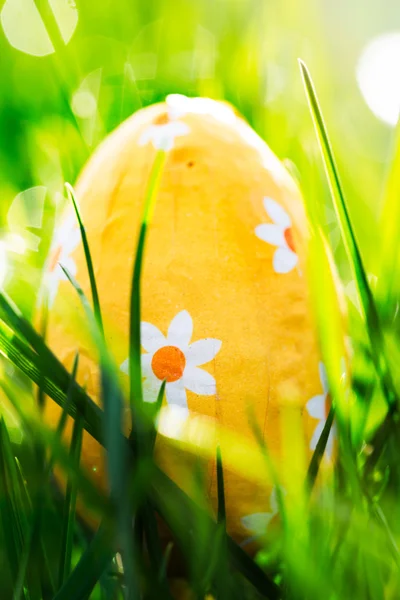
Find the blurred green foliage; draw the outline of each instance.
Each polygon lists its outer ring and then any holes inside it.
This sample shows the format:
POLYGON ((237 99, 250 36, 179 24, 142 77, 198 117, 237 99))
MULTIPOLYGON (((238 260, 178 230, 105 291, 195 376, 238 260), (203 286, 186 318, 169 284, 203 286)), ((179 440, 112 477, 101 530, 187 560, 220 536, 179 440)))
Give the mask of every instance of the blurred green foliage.
MULTIPOLYGON (((31 305, 53 222, 55 204, 60 205, 64 180, 74 182, 84 162, 103 137, 139 107, 161 100, 172 92, 228 99, 245 116, 281 159, 289 159, 300 177, 304 193, 318 195, 322 204, 329 204, 326 184, 298 69, 297 58, 302 57, 309 66, 316 81, 347 194, 367 266, 374 253, 377 216, 379 212, 383 177, 391 147, 392 131, 372 115, 358 90, 355 73, 360 52, 370 39, 400 23, 400 9, 396 0, 386 0, 383 11, 380 0, 369 1, 367 10, 363 1, 278 0, 125 0, 77 1, 75 10, 72 2, 57 0, 66 9, 55 17, 48 0, 8 0, 3 3, 0 42, 2 85, 0 99, 0 182, 2 193, 0 224, 7 227, 7 212, 16 194, 34 186, 45 186, 48 195, 42 231, 35 230, 42 239, 39 255, 32 252, 23 261, 36 267, 31 274, 24 273, 24 279, 31 284, 31 295, 27 294, 26 284, 21 298, 27 310, 31 305), (44 43, 44 36, 55 51, 45 56, 34 56, 28 52, 44 43), (20 17, 2 18, 14 5, 20 5, 20 17), (24 52, 15 48, 15 38, 23 38, 24 52), (37 6, 37 19, 26 9, 37 6), (61 34, 65 30, 70 38, 66 45, 61 34), (77 17, 76 27, 71 22, 71 10, 77 17)), ((23 287, 12 277, 14 296, 23 287)))
MULTIPOLYGON (((86 159, 106 134, 141 106, 157 102, 172 92, 226 99, 242 113, 299 180, 314 227, 312 286, 337 419, 340 455, 335 472, 335 485, 319 491, 310 510, 299 489, 299 505, 288 511, 280 549, 266 547, 257 558, 267 575, 224 535, 223 469, 219 469, 219 522, 217 526, 157 469, 148 455, 141 456, 145 474, 135 465, 132 497, 119 492, 116 507, 81 478, 76 463, 80 444, 63 454, 58 439, 28 413, 33 400, 28 378, 38 384, 74 417, 84 405, 84 427, 102 442, 103 412, 86 397, 7 298, 0 292, 0 350, 17 368, 12 370, 5 359, 0 384, 24 424, 25 442, 16 450, 23 469, 13 460, 16 428, 9 425, 11 440, 0 421, 0 564, 0 590, 8 599, 20 584, 20 598, 50 598, 61 587, 60 598, 71 598, 71 589, 79 590, 83 600, 100 577, 96 598, 125 598, 115 554, 115 537, 107 530, 109 513, 152 526, 152 507, 178 525, 174 531, 188 559, 192 584, 198 595, 213 588, 220 598, 253 597, 253 591, 242 593, 242 575, 267 597, 304 598, 399 598, 398 493, 400 486, 398 434, 398 289, 385 284, 397 265, 398 225, 380 230, 379 214, 394 133, 370 112, 357 86, 356 65, 368 40, 400 24, 400 9, 396 0, 370 0, 367 11, 363 0, 282 0, 112 0, 87 1, 51 0, 7 0, 0 3, 0 49, 2 76, 0 103, 0 243, 11 233, 23 238, 25 249, 12 240, 6 289, 26 314, 31 315, 55 220, 64 202, 64 181, 74 182, 86 159), (332 218, 332 206, 317 142, 296 58, 304 59, 313 74, 344 186, 337 193, 337 218, 332 218), (351 244, 347 259, 340 241, 335 254, 345 282, 355 272, 355 291, 364 310, 359 312, 349 303, 349 331, 340 328, 335 287, 319 228, 320 220, 337 242, 339 223, 351 244), (105 527, 95 536, 78 522, 71 536, 74 515, 72 486, 78 482, 105 518, 105 527), (377 248, 389 232, 378 310, 369 286, 369 274, 375 272, 377 248), (70 476, 70 493, 65 501, 55 486, 45 454, 48 449, 70 476), (342 347, 347 333, 351 335, 354 352, 351 378, 341 376, 342 347), (384 406, 372 425, 382 424, 372 446, 366 446, 366 423, 377 400, 384 406), (354 250, 353 233, 359 243, 362 261, 354 250), (349 211, 352 229, 343 216, 343 206, 349 211), (71 562, 79 568, 67 579, 71 562), (197 558, 211 560, 206 570, 197 558), (12 549, 19 557, 7 564, 12 549)), ((154 598, 166 589, 165 556, 150 568, 126 543, 122 558, 129 583, 128 564, 136 566, 154 598)), ((110 439, 121 440, 117 414, 106 419, 114 465, 121 465, 127 442, 111 444, 110 439)), ((311 492, 330 429, 326 425, 309 470, 306 493, 311 492)), ((387 220, 396 206, 399 183, 396 169, 387 192, 387 220)), ((103 367, 103 386, 114 399, 119 395, 107 365, 103 367)), ((131 481, 131 465, 114 470, 123 482, 131 481)), ((155 529, 148 528, 145 543, 157 542, 155 529)), ((135 340, 136 356, 140 356, 140 339, 135 340)), ((138 331, 140 313, 133 309, 138 331)), ((143 539, 134 540, 141 550, 143 539)))

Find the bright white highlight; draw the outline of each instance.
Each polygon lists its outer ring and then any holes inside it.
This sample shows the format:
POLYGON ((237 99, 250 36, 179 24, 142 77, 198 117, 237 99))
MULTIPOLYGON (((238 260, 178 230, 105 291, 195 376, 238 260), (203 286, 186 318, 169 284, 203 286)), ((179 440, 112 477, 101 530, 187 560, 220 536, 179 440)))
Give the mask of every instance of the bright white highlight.
POLYGON ((228 124, 236 123, 237 118, 232 108, 228 105, 209 98, 197 97, 188 97, 184 95, 174 93, 176 94, 171 94, 166 97, 166 102, 171 120, 172 119, 178 119, 183 117, 188 114, 208 115, 213 117, 221 122, 228 124))
POLYGON ((363 51, 357 66, 357 81, 362 94, 368 106, 377 117, 391 126, 395 126, 399 117, 400 105, 400 74, 399 70, 400 58, 400 32, 381 35, 370 42, 363 51))
MULTIPOLYGON (((56 51, 34 0, 6 0, 1 11, 0 18, 4 32, 10 44, 18 50, 36 56, 45 56, 56 51)), ((78 13, 75 4, 72 0, 49 0, 49 4, 59 28, 62 39, 67 44, 70 40, 76 28, 78 20, 78 13)))

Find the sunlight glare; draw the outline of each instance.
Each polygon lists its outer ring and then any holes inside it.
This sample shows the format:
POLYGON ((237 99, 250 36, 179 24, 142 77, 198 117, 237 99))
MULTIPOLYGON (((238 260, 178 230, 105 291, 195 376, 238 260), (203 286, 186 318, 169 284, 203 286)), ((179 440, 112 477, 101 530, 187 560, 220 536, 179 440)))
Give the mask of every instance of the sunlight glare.
POLYGON ((362 94, 368 106, 374 115, 389 125, 395 126, 398 119, 400 107, 400 75, 399 71, 400 57, 400 32, 385 34, 373 39, 364 49, 359 60, 356 71, 357 81, 362 94))

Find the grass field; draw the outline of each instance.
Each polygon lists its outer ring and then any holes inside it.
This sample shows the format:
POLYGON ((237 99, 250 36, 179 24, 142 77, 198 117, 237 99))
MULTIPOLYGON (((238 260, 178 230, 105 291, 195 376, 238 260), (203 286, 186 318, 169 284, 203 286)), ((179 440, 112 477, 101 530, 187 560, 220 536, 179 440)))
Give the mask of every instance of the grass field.
MULTIPOLYGON (((98 0, 2 0, 0 40, 2 84, 0 98, 0 224, 0 360, 1 418, 0 423, 0 598, 42 600, 174 598, 169 563, 172 545, 162 546, 157 526, 157 514, 173 529, 172 538, 186 557, 187 598, 230 598, 394 600, 400 597, 400 481, 399 376, 400 342, 398 265, 400 261, 400 148, 395 124, 400 102, 398 79, 400 43, 396 36, 386 44, 386 59, 374 71, 365 49, 372 39, 400 28, 400 11, 395 1, 365 3, 360 0, 329 2, 282 0, 175 0, 98 0), (87 300, 72 276, 71 285, 79 294, 100 353, 103 405, 99 408, 52 353, 45 343, 46 314, 39 325, 35 313, 43 269, 57 219, 67 202, 74 203, 72 183, 99 142, 134 111, 165 98, 170 92, 229 100, 284 162, 302 189, 311 234, 309 258, 310 286, 320 345, 334 403, 303 482, 294 487, 290 504, 281 494, 278 500, 282 528, 279 537, 267 540, 252 558, 225 531, 224 456, 217 454, 218 506, 216 518, 203 509, 202 492, 194 501, 170 480, 153 461, 154 417, 140 402, 140 383, 135 376, 140 347, 140 270, 150 203, 156 201, 156 186, 149 188, 132 282, 130 345, 133 433, 125 438, 120 425, 124 401, 110 352, 102 334, 102 315, 89 248, 85 249, 93 296, 87 300), (110 495, 98 491, 79 465, 84 429, 108 449, 110 495), (331 478, 323 479, 318 471, 334 419, 339 447, 331 478), (44 425, 41 411, 48 395, 64 409, 56 431, 44 425), (98 517, 101 526, 96 530, 76 516, 77 495, 98 517), (70 447, 60 441, 68 414, 75 419, 70 447), (53 473, 55 465, 65 473, 66 490, 60 491, 53 473)), ((259 440, 267 464, 268 448, 259 440)), ((83 240, 86 223, 80 222, 83 240)))

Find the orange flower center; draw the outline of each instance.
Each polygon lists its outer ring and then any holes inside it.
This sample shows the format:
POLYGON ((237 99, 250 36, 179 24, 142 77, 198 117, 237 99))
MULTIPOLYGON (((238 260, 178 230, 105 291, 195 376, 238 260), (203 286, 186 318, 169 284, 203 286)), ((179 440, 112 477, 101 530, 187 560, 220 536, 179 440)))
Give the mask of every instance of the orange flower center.
POLYGON ((61 255, 62 248, 60 245, 54 252, 50 260, 49 268, 50 272, 54 272, 57 266, 61 255))
POLYGON ((287 244, 290 249, 294 252, 295 252, 295 248, 293 236, 293 231, 291 227, 287 228, 286 228, 284 232, 284 237, 287 244))
POLYGON ((185 368, 186 362, 185 356, 181 350, 174 346, 165 346, 156 351, 153 356, 151 365, 154 373, 159 380, 164 380, 168 383, 176 381, 182 377, 185 368))

